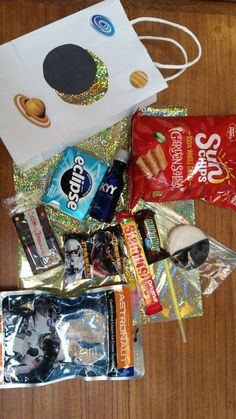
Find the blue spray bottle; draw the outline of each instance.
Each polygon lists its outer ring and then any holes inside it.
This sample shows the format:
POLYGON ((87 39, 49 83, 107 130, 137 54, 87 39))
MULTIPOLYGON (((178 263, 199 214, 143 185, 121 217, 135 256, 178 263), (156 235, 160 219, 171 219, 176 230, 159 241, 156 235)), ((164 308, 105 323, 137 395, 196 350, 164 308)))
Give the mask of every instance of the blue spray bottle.
POLYGON ((129 152, 122 149, 118 149, 115 156, 112 167, 104 177, 101 184, 99 189, 96 194, 90 211, 90 216, 100 221, 110 223, 113 217, 117 203, 123 188, 123 174, 128 162, 129 158, 129 152))

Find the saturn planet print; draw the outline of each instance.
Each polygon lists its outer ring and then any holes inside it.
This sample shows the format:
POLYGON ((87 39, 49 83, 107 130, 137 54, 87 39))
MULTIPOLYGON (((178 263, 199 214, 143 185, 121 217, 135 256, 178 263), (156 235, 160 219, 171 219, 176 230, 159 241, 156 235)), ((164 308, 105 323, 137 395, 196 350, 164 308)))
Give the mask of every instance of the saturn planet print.
POLYGON ((51 124, 50 120, 47 115, 46 112, 46 107, 43 101, 37 98, 29 98, 25 96, 22 94, 17 94, 14 98, 14 102, 16 107, 23 117, 26 119, 30 122, 42 128, 48 128, 51 124))

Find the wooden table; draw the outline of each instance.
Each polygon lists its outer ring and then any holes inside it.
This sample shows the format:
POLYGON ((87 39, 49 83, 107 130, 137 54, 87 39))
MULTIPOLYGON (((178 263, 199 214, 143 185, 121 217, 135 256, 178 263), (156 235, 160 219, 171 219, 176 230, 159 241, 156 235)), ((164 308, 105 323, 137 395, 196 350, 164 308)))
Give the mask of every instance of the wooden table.
MULTIPOLYGON (((34 389, 0 390, 0 418, 35 419, 112 419, 144 419, 232 419, 236 417, 236 309, 236 272, 233 273, 212 296, 204 300, 204 317, 185 321, 188 344, 182 344, 177 323, 155 324, 144 328, 143 333, 146 367, 145 377, 139 381, 129 382, 82 382, 78 380, 68 381, 34 389)), ((236 113, 236 3, 227 3, 199 1, 144 1, 124 0, 123 4, 130 18, 134 18, 145 15, 160 17, 186 25, 198 36, 203 48, 203 56, 200 63, 184 73, 179 79, 170 83, 168 89, 159 95, 157 105, 187 104, 189 114, 219 114, 236 113)), ((0 4, 0 44, 78 10, 96 1, 57 0, 52 1, 34 0, 30 1, 2 0, 0 4)), ((197 225, 207 233, 236 251, 235 228, 236 214, 228 210, 197 202, 197 225)), ((7 213, 1 207, 0 212, 0 290, 14 289, 17 287, 17 242, 15 233, 7 213)), ((13 194, 12 162, 2 143, 0 149, 0 198, 13 194)), ((192 56, 196 52, 188 37, 158 25, 140 26, 138 28, 142 33, 171 34, 184 43, 192 56)), ((157 60, 176 62, 180 58, 175 49, 155 45, 147 44, 151 54, 157 60)))

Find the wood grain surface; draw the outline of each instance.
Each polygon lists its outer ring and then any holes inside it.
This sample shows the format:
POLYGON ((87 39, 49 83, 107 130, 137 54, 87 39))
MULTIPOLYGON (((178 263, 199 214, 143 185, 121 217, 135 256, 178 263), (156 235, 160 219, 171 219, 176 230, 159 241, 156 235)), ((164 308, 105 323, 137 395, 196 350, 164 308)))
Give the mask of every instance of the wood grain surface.
MULTIPOLYGON (((104 382, 88 383, 76 380, 30 389, 0 390, 0 419, 119 419, 236 419, 236 273, 235 271, 219 288, 213 295, 204 300, 204 317, 185 321, 185 325, 188 341, 186 345, 182 344, 177 323, 155 324, 144 327, 143 333, 146 367, 146 373, 143 379, 132 382, 104 382)), ((188 70, 178 79, 169 83, 169 88, 158 96, 157 105, 167 105, 182 104, 187 105, 189 114, 220 114, 236 113, 236 7, 235 3, 178 1, 127 1, 123 2, 129 17, 134 18, 145 15, 160 17, 186 25, 198 36, 203 48, 203 56, 199 64, 188 70)), ((0 1, 0 44, 65 16, 95 2, 66 0, 50 1, 0 1)), ((236 251, 235 227, 236 213, 198 201, 197 206, 197 225, 207 233, 236 251)), ((17 239, 11 222, 5 210, 0 207, 0 290, 14 289, 17 287, 17 239)), ((0 198, 13 194, 12 163, 8 153, 1 142, 0 147, 0 198)), ((161 24, 137 25, 137 31, 141 34, 163 34, 174 37, 185 44, 190 56, 194 56, 196 50, 189 38, 173 29, 166 29, 161 24)), ((169 62, 175 62, 182 59, 176 50, 163 45, 146 43, 154 60, 169 62)))

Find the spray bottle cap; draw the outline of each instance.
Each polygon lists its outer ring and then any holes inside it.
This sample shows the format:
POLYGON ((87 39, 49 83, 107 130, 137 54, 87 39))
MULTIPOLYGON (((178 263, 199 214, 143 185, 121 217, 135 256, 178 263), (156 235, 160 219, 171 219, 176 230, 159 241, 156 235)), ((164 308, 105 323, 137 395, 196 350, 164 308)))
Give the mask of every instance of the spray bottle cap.
POLYGON ((126 164, 128 163, 129 157, 129 152, 125 150, 121 149, 117 149, 116 152, 114 160, 117 160, 122 162, 126 164))

